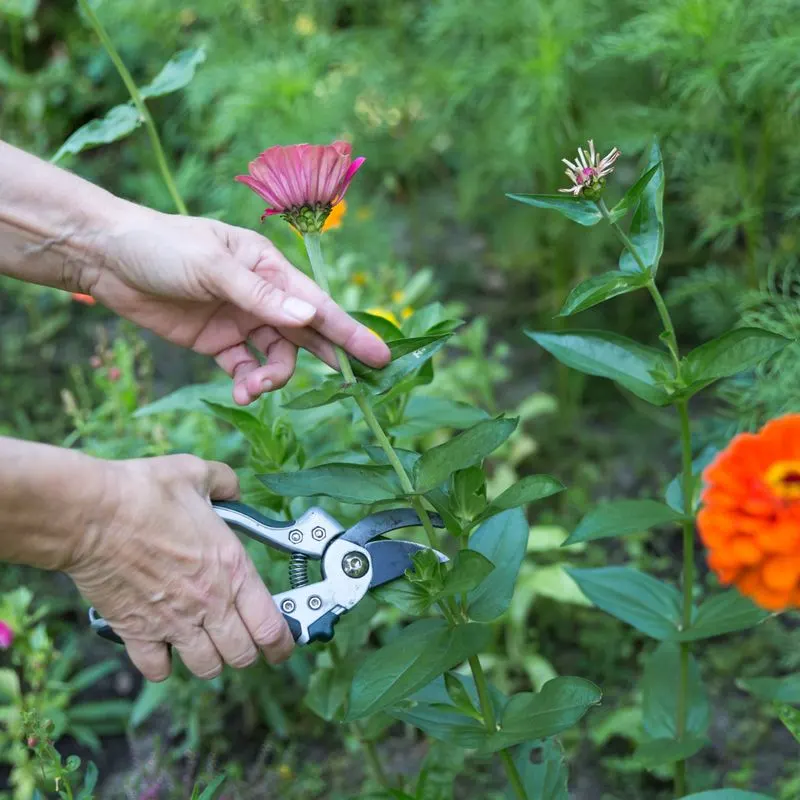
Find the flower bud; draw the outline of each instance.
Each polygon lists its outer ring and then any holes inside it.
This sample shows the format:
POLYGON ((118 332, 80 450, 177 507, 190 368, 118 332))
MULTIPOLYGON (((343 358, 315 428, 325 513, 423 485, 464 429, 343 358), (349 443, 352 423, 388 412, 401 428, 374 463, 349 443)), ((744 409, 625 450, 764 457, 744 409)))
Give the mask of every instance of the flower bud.
POLYGON ((110 381, 115 382, 119 380, 122 374, 120 368, 116 367, 111 367, 108 372, 108 376, 110 381))
POLYGON ((14 639, 14 632, 10 625, 0 619, 0 650, 5 650, 10 648, 14 639))

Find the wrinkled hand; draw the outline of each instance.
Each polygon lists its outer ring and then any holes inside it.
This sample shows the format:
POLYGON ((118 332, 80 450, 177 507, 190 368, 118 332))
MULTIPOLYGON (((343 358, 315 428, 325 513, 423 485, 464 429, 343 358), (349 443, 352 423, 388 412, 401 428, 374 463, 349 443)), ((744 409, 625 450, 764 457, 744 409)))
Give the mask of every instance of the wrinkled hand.
POLYGON ((340 345, 353 357, 373 367, 383 367, 390 359, 389 349, 376 335, 348 315, 308 277, 292 266, 268 240, 252 231, 201 218, 171 216, 135 206, 116 228, 108 232, 103 247, 105 263, 86 288, 102 303, 127 318, 170 341, 216 358, 218 364, 234 379, 233 399, 244 406, 264 392, 284 386, 294 372, 298 346, 306 349, 336 369, 337 363, 331 342, 340 345), (246 341, 268 359, 263 366, 248 348, 246 341))
POLYGON ((198 677, 208 679, 219 674, 224 663, 240 668, 254 663, 260 649, 271 664, 286 660, 295 646, 287 625, 239 540, 211 508, 209 499, 233 499, 239 495, 236 474, 226 465, 185 455, 109 462, 106 484, 111 497, 96 522, 90 525, 66 570, 84 596, 93 604, 124 642, 133 664, 151 681, 161 681, 171 673, 167 642, 173 645, 188 668, 198 677))

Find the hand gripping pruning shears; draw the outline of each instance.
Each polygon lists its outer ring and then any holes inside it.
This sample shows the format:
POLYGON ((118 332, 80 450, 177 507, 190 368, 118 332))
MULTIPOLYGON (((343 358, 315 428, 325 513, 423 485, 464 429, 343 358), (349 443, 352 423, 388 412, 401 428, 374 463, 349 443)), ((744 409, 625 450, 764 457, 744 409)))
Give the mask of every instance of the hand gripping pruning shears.
MULTIPOLYGON (((413 568, 412 558, 417 552, 431 548, 409 541, 380 538, 393 531, 422 525, 417 511, 406 508, 387 510, 371 514, 347 529, 328 513, 314 506, 294 521, 283 522, 270 519, 247 505, 236 502, 214 502, 211 507, 233 530, 291 555, 289 571, 290 590, 274 596, 296 642, 301 645, 332 639, 334 626, 340 617, 356 606, 369 590, 402 577, 406 571, 413 568), (309 583, 308 568, 311 559, 321 561, 322 581, 309 583)), ((90 626, 101 636, 119 644, 123 641, 92 607, 89 611, 90 626)), ((443 528, 445 524, 437 514, 430 514, 434 527, 443 528)), ((433 550, 442 563, 448 560, 443 554, 433 550)))

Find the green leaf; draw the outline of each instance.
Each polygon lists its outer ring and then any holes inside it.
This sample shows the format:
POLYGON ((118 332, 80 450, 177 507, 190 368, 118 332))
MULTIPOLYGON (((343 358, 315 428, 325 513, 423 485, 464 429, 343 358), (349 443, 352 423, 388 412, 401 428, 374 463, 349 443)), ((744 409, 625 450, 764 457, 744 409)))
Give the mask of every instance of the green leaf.
POLYGON ((762 794, 736 789, 720 789, 697 793, 685 796, 682 800, 772 800, 772 798, 762 794))
POLYGON ((147 681, 136 699, 130 713, 129 722, 130 727, 134 729, 140 725, 162 706, 168 704, 170 696, 174 693, 175 683, 173 678, 168 678, 163 682, 154 683, 147 681))
POLYGON ((611 210, 612 218, 619 219, 624 216, 639 203, 640 197, 656 173, 663 166, 660 160, 658 163, 646 169, 633 185, 628 190, 620 201, 611 210))
MULTIPOLYGON (((664 223, 663 216, 664 172, 660 149, 656 141, 652 146, 645 173, 656 166, 655 174, 648 180, 636 207, 628 234, 633 245, 644 262, 650 275, 655 275, 664 248, 664 223)), ((619 263, 621 271, 631 273, 641 273, 641 269, 627 249, 622 252, 619 263)))
MULTIPOLYGON (((696 511, 700 503, 700 494, 697 490, 701 482, 697 478, 714 459, 719 451, 716 447, 710 446, 703 450, 699 456, 693 461, 692 468, 694 491, 692 509, 696 511)), ((679 513, 683 513, 684 504, 683 495, 683 474, 678 474, 667 487, 665 494, 665 499, 668 505, 679 513)))
POLYGON ((114 142, 126 136, 135 130, 143 123, 143 119, 132 104, 129 103, 112 107, 102 119, 95 119, 82 126, 72 134, 67 139, 50 161, 57 162, 67 154, 77 154, 86 149, 114 142))
POLYGON ((406 405, 402 420, 390 428, 395 437, 401 439, 417 437, 442 428, 451 428, 463 430, 489 418, 485 411, 465 403, 440 397, 412 395, 406 405))
POLYGON ((574 531, 562 545, 566 546, 583 542, 642 532, 653 527, 675 523, 683 519, 682 515, 662 503, 652 500, 620 500, 599 505, 585 516, 574 531))
POLYGON ((539 208, 554 210, 567 218, 584 226, 594 226, 603 219, 602 215, 594 202, 581 198, 567 197, 559 195, 537 194, 516 194, 506 193, 507 197, 518 202, 539 208))
POLYGON ((594 569, 571 569, 567 572, 577 584, 586 597, 599 608, 658 640, 678 640, 682 623, 681 596, 675 588, 637 570, 626 567, 607 567, 594 569))
POLYGON ((425 452, 414 467, 414 485, 418 492, 423 493, 440 486, 457 470, 477 464, 506 441, 517 426, 518 418, 499 418, 486 420, 459 434, 443 444, 425 452))
MULTIPOLYGON (((567 763, 564 751, 557 738, 548 738, 543 741, 527 743, 520 745, 515 759, 515 763, 528 797, 538 800, 569 800, 567 763)), ((508 800, 515 800, 516 796, 510 789, 507 795, 508 800)))
POLYGON ((680 637, 681 641, 692 641, 709 638, 736 631, 747 629, 759 624, 771 616, 769 612, 761 610, 749 599, 740 594, 736 589, 731 589, 706 599, 699 607, 688 630, 682 633, 680 637))
POLYGON ((301 410, 323 406, 352 395, 352 388, 346 386, 340 378, 334 378, 325 381, 319 386, 295 397, 283 404, 284 409, 301 410))
POLYGON ((737 683, 741 688, 762 700, 795 705, 800 705, 800 671, 777 678, 768 677, 758 678, 740 679, 737 683))
POLYGON ((553 495, 563 491, 565 487, 556 479, 548 475, 529 475, 514 484, 489 503, 474 522, 481 522, 503 511, 522 506, 553 495))
POLYGON ((445 687, 449 698, 453 705, 463 713, 479 720, 481 719, 480 713, 477 708, 463 682, 456 676, 449 672, 444 674, 445 687))
POLYGON ((413 616, 420 616, 429 608, 432 602, 430 596, 424 587, 410 582, 406 579, 402 578, 371 590, 372 594, 379 602, 392 605, 407 614, 413 616))
POLYGON ((585 280, 573 289, 568 296, 558 316, 565 317, 578 313, 615 297, 632 292, 645 286, 647 282, 646 276, 615 271, 611 271, 585 280))
POLYGON ((39 6, 39 0, 4 0, 0 7, 0 15, 13 18, 17 20, 29 20, 33 18, 39 6))
POLYGON ((93 791, 95 789, 99 776, 98 769, 94 762, 89 761, 87 764, 83 779, 83 783, 76 800, 91 800, 93 791))
POLYGON ((494 565, 494 569, 468 596, 468 613, 471 618, 479 622, 489 622, 502 615, 509 608, 520 566, 525 556, 529 529, 525 514, 517 508, 502 512, 488 519, 473 533, 469 541, 469 548, 482 554, 494 565))
POLYGON ((120 665, 116 659, 110 659, 93 665, 81 671, 72 678, 69 682, 70 689, 76 693, 83 691, 119 669, 120 665))
MULTIPOLYGON (((681 663, 680 646, 672 642, 662 642, 647 659, 642 680, 642 705, 644 730, 649 739, 678 739, 677 710, 681 679, 681 663)), ((709 700, 701 678, 698 664, 690 653, 688 668, 688 695, 686 725, 686 734, 702 738, 706 735, 710 720, 710 709, 709 700)))
POLYGON ((740 328, 728 332, 717 338, 704 344, 690 352, 685 359, 685 379, 690 393, 695 392, 715 381, 752 368, 766 361, 789 344, 791 340, 765 330, 756 328, 740 328))
POLYGON ((794 708, 790 705, 780 705, 778 708, 778 715, 780 720, 787 729, 799 744, 800 742, 800 710, 794 708))
POLYGON ((226 780, 226 776, 223 774, 214 778, 208 786, 199 797, 198 800, 216 800, 220 797, 220 792, 226 780))
POLYGON ((611 379, 646 401, 659 406, 668 404, 671 398, 653 374, 670 375, 671 366, 664 352, 643 345, 619 335, 601 331, 570 331, 549 333, 525 332, 529 337, 567 366, 588 374, 611 379))
POLYGON ((369 654, 356 670, 351 689, 347 721, 359 719, 396 703, 485 647, 491 632, 487 626, 471 623, 451 629, 442 619, 427 619, 414 622, 383 648, 369 654))
POLYGON ((352 676, 352 670, 345 668, 349 662, 345 660, 345 665, 340 667, 319 669, 312 675, 304 702, 313 712, 323 719, 330 722, 338 719, 340 711, 346 701, 352 676))
POLYGON ((124 727, 127 723, 134 705, 130 701, 121 699, 82 703, 70 706, 68 713, 70 724, 92 723, 99 722, 108 723, 124 727))
POLYGON ((298 496, 308 497, 319 496, 329 496, 344 502, 358 504, 369 504, 400 497, 404 495, 394 471, 391 466, 342 463, 333 463, 298 471, 258 475, 258 479, 272 491, 281 496, 289 497, 298 496))
POLYGON ((162 96, 180 90, 189 84, 193 78, 197 67, 207 59, 203 48, 190 48, 179 52, 170 59, 149 85, 140 88, 140 92, 143 98, 162 96))
POLYGON ((134 413, 134 417, 138 418, 159 413, 198 411, 208 413, 207 401, 220 405, 228 405, 236 409, 236 403, 232 398, 230 382, 212 382, 203 384, 197 384, 184 387, 140 408, 134 413))
POLYGON ((463 749, 446 742, 434 741, 429 746, 415 789, 416 800, 454 800, 455 780, 463 768, 466 754, 463 749))
POLYGON ((365 312, 356 311, 349 313, 352 317, 379 335, 386 343, 405 338, 403 332, 390 321, 383 317, 365 312))
POLYGON ((482 554, 472 549, 460 549, 454 558, 451 569, 447 573, 443 590, 437 594, 435 600, 450 596, 454 596, 471 591, 479 585, 494 571, 494 564, 482 554))
POLYGON ((598 687, 585 679, 574 677, 557 677, 546 682, 539 693, 522 693, 511 697, 503 713, 498 731, 490 735, 485 746, 481 748, 484 752, 494 752, 528 740, 544 738, 555 735, 577 723, 591 707, 601 703, 602 693, 598 687))
POLYGON ((388 345, 392 353, 392 362, 382 369, 374 369, 355 361, 351 362, 355 373, 360 383, 376 394, 382 394, 389 391, 403 378, 420 368, 428 361, 446 344, 450 334, 437 335, 391 341, 388 345))
POLYGON ((694 755, 706 745, 707 741, 704 737, 687 736, 682 739, 657 739, 649 740, 639 745, 634 755, 634 759, 647 768, 668 764, 687 759, 694 755))
POLYGON ((0 700, 5 701, 4 704, 11 705, 16 705, 17 701, 21 698, 21 687, 19 677, 14 669, 8 668, 2 668, 0 671, 0 700))

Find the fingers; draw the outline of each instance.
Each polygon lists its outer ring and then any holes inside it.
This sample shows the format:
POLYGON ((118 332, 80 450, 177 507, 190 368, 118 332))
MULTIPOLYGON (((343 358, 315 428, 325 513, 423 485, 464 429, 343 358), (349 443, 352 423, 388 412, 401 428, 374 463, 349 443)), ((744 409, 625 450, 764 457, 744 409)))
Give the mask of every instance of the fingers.
POLYGON ((308 351, 335 370, 340 369, 333 345, 316 331, 310 328, 279 328, 278 333, 298 347, 308 351))
POLYGON ((252 664, 258 658, 258 650, 239 614, 233 607, 229 607, 223 618, 217 621, 206 619, 204 627, 214 646, 224 662, 235 668, 243 668, 252 664))
POLYGON ((199 678, 206 680, 214 678, 221 673, 223 666, 223 661, 209 635, 203 628, 193 627, 190 634, 174 640, 173 644, 178 651, 181 659, 188 669, 199 678))
POLYGON ((210 461, 205 462, 208 471, 206 487, 208 496, 213 500, 230 500, 239 498, 239 481, 237 476, 233 469, 226 464, 220 462, 210 461))
POLYGON ((126 650, 133 664, 147 680, 154 682, 161 682, 169 676, 171 671, 171 664, 167 647, 163 642, 135 641, 125 641, 126 650))
POLYGON ((221 297, 244 311, 254 315, 265 324, 289 327, 301 327, 309 324, 316 315, 316 307, 307 300, 289 294, 274 284, 244 267, 235 260, 230 263, 221 265, 213 274, 214 287, 221 297))
POLYGON ((248 575, 237 594, 235 600, 239 615, 254 642, 259 646, 270 663, 276 664, 286 660, 291 654, 295 645, 294 640, 284 619, 251 562, 248 575))

